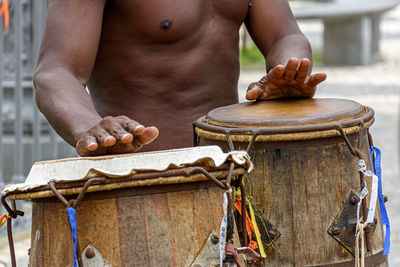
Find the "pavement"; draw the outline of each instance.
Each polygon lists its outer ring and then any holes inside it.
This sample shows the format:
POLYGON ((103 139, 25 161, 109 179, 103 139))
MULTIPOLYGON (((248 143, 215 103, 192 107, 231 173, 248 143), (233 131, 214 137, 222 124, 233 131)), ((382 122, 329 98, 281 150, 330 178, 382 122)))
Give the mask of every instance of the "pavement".
MULTIPOLYGON (((391 250, 389 256, 389 265, 394 266, 400 266, 400 202, 398 198, 400 191, 399 168, 399 115, 400 93, 400 7, 385 14, 381 25, 382 36, 381 47, 381 60, 376 63, 363 66, 332 66, 314 65, 314 72, 326 72, 329 78, 319 86, 316 97, 324 98, 329 97, 350 99, 374 108, 376 121, 371 129, 375 144, 382 150, 383 192, 389 196, 386 204, 391 224, 391 250)), ((315 51, 321 51, 323 26, 321 21, 299 21, 300 27, 309 39, 315 51)), ((15 244, 18 266, 28 266, 27 252, 30 246, 30 229, 15 234, 15 244)), ((239 100, 244 101, 245 91, 249 83, 259 80, 266 72, 260 68, 248 68, 242 70, 239 82, 239 100)), ((0 241, 0 266, 9 266, 9 255, 7 242, 3 237, 0 241)))

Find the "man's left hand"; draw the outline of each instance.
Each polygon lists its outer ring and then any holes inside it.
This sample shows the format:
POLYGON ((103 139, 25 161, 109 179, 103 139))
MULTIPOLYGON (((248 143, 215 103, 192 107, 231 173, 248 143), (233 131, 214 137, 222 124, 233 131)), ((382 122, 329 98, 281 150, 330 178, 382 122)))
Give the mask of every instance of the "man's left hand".
POLYGON ((310 70, 311 64, 310 60, 308 58, 304 58, 300 61, 296 58, 291 58, 285 67, 282 65, 278 65, 269 71, 267 75, 263 77, 260 81, 250 84, 246 94, 246 99, 251 100, 265 100, 281 98, 310 98, 314 96, 317 85, 326 79, 326 73, 319 73, 308 76, 310 70))

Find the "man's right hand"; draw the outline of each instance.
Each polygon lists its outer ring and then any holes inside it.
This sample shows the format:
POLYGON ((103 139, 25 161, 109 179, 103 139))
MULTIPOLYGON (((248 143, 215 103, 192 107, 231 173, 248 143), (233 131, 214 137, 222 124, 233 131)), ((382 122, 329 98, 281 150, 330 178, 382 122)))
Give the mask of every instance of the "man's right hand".
POLYGON ((151 143, 159 134, 159 130, 155 127, 145 127, 137 122, 125 116, 119 116, 117 117, 105 117, 97 124, 85 132, 79 135, 77 139, 76 146, 77 153, 81 156, 92 156, 110 154, 131 153, 139 150, 143 145, 151 143))

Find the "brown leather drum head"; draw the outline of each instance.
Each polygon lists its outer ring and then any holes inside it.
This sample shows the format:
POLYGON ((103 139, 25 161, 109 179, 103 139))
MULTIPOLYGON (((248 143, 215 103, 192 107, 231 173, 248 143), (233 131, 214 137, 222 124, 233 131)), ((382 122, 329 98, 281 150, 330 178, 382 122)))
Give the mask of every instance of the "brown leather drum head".
POLYGON ((248 127, 289 126, 313 124, 319 124, 345 121, 361 117, 365 112, 365 107, 354 101, 342 99, 321 99, 316 98, 312 99, 288 100, 276 100, 268 101, 248 102, 221 107, 210 111, 206 117, 208 123, 216 126, 237 127, 248 127))

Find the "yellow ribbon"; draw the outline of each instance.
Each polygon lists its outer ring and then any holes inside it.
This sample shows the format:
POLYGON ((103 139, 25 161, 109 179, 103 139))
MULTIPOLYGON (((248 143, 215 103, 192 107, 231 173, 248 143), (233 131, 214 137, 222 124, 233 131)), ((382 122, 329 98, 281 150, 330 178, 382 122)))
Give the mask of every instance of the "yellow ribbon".
POLYGON ((261 236, 257 223, 256 223, 254 211, 250 202, 246 196, 246 200, 248 203, 249 204, 250 216, 254 229, 256 237, 260 252, 260 254, 262 258, 266 258, 266 255, 261 238, 261 236))

